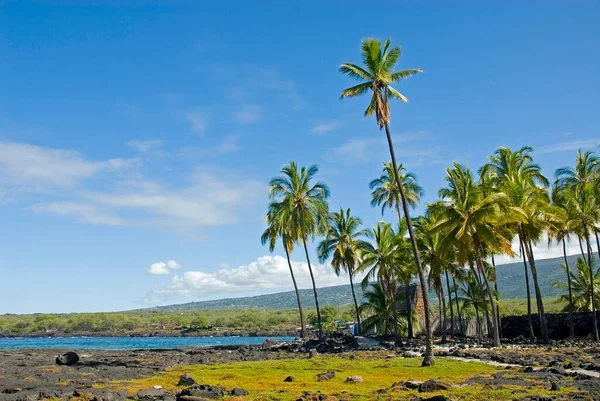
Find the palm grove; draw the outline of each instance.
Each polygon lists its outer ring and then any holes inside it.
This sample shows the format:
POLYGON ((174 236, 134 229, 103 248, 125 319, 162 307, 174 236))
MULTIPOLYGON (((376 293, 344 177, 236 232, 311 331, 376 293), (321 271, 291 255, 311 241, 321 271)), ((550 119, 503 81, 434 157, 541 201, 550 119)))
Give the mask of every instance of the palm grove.
MULTIPOLYGON (((513 150, 504 147, 496 150, 479 170, 474 171, 456 162, 446 170, 445 187, 439 190, 439 201, 425 205, 423 216, 411 217, 411 212, 424 194, 415 177, 396 161, 390 127, 390 99, 409 100, 392 86, 423 71, 419 69, 393 70, 401 56, 401 48, 375 39, 365 39, 361 45, 363 65, 342 63, 339 71, 359 83, 342 91, 341 98, 371 95, 364 116, 374 116, 379 130, 385 130, 391 161, 384 163, 381 176, 370 183, 373 206, 391 210, 398 217, 394 223, 382 222, 371 228, 362 227, 362 220, 347 209, 331 212, 328 205, 329 189, 325 183, 316 180, 317 166, 301 167, 290 161, 270 183, 270 202, 266 218, 268 226, 261 239, 273 251, 279 240, 283 247, 296 292, 303 336, 307 335, 304 315, 290 257, 296 247, 302 247, 312 282, 316 308, 319 339, 324 336, 317 290, 308 245, 318 238, 317 253, 321 262, 329 261, 336 274, 347 274, 352 285, 357 276, 361 275, 366 302, 360 306, 352 287, 356 319, 361 330, 376 329, 378 333, 393 335, 399 342, 401 333, 413 337, 415 318, 407 299, 408 312, 398 311, 400 287, 406 288, 416 278, 423 296, 426 349, 423 366, 433 365, 433 332, 428 292, 430 286, 438 300, 442 340, 446 339, 447 333, 464 332, 468 317, 476 317, 478 335, 482 335, 480 315, 495 346, 500 344, 500 304, 496 276, 503 273, 495 265, 495 254, 522 257, 526 282, 529 334, 533 341, 535 331, 542 342, 549 341, 543 298, 538 281, 534 245, 546 239, 563 246, 566 282, 555 285, 565 287, 572 332, 574 311, 595 311, 600 302, 597 285, 600 281, 592 248, 594 240, 600 252, 599 230, 600 212, 600 158, 592 152, 578 152, 574 166, 558 169, 551 183, 534 161, 530 147, 513 150), (578 241, 581 256, 574 271, 568 263, 566 243, 570 240, 578 241), (533 328, 532 299, 535 304, 539 327, 533 328)), ((593 313, 592 335, 598 340, 597 324, 593 313)))

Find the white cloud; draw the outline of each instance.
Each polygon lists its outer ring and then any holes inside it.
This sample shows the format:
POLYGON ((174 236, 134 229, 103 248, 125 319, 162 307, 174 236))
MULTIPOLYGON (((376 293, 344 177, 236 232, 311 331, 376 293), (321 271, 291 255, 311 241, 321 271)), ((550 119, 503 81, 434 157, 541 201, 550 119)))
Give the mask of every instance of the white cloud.
POLYGON ((70 187, 82 180, 104 172, 114 172, 139 165, 139 159, 125 159, 117 158, 100 161, 88 161, 78 152, 70 150, 56 149, 22 143, 4 142, 0 144, 0 182, 14 185, 31 190, 37 190, 52 187, 70 187))
MULTIPOLYGON (((384 135, 372 136, 365 137, 357 137, 348 139, 342 144, 326 153, 324 157, 329 160, 349 164, 356 164, 390 160, 389 151, 387 142, 384 135)), ((394 136, 394 144, 396 155, 399 159, 408 163, 412 166, 438 164, 442 162, 439 147, 433 146, 427 133, 421 132, 416 132, 394 136)))
POLYGON ((158 149, 163 146, 163 140, 132 140, 127 143, 129 147, 140 153, 147 153, 151 151, 154 151, 158 149))
POLYGON ((191 110, 184 112, 184 116, 185 120, 189 123, 190 127, 196 135, 201 136, 205 133, 207 126, 207 121, 208 121, 206 113, 202 110, 197 109, 195 110, 191 110))
POLYGON ((323 122, 316 124, 311 128, 311 132, 320 135, 339 129, 341 125, 341 123, 337 121, 333 121, 329 122, 323 122))
MULTIPOLYGON (((155 301, 176 298, 183 298, 206 299, 214 297, 258 295, 268 292, 288 291, 293 289, 289 269, 286 258, 277 255, 261 256, 251 263, 234 268, 230 268, 226 265, 213 272, 197 271, 188 271, 180 275, 174 276, 171 284, 163 288, 155 289, 147 298, 155 301)), ((336 276, 331 266, 322 264, 312 264, 313 271, 318 288, 349 283, 347 276, 336 276)), ((291 261, 299 288, 312 288, 307 262, 291 261)), ((357 284, 362 277, 357 277, 357 284)))
MULTIPOLYGON (((535 259, 539 259, 539 260, 551 258, 562 257, 563 253, 562 244, 557 244, 555 240, 548 244, 548 238, 545 232, 538 243, 533 245, 533 251, 535 259)), ((522 260, 519 254, 519 246, 518 237, 514 237, 512 244, 512 249, 517 255, 511 258, 505 255, 499 255, 495 257, 496 264, 501 264, 518 262, 522 260)), ((580 255, 580 249, 577 239, 574 238, 567 242, 567 255, 580 255)))
POLYGON ((92 204, 69 202, 65 201, 66 202, 40 203, 36 204, 31 207, 32 211, 37 214, 43 213, 61 216, 69 216, 74 217, 77 221, 94 224, 114 226, 118 226, 126 224, 121 218, 108 214, 92 204))
POLYGON ((158 262, 151 264, 147 272, 152 275, 167 275, 171 272, 169 270, 178 269, 181 267, 175 260, 170 260, 166 262, 158 262))
POLYGON ((135 190, 116 192, 94 192, 86 195, 90 200, 101 206, 125 211, 136 211, 144 214, 141 219, 129 219, 128 224, 133 225, 146 225, 177 228, 182 227, 218 226, 237 223, 243 210, 253 206, 266 192, 265 185, 256 181, 238 176, 210 173, 199 169, 191 176, 191 184, 181 189, 173 189, 162 187, 151 188, 147 191, 135 190))
POLYGON ((592 148, 600 146, 600 139, 596 138, 597 139, 592 139, 572 141, 557 143, 549 145, 544 146, 536 149, 536 153, 540 154, 553 153, 564 151, 571 151, 575 150, 592 148))
POLYGON ((259 105, 251 104, 249 105, 245 105, 238 111, 234 113, 234 118, 237 123, 241 125, 249 125, 254 124, 262 120, 263 112, 262 114, 262 109, 259 105))
MULTIPOLYGON (((89 161, 79 152, 60 149, 51 149, 28 144, 0 142, 0 193, 2 202, 30 201, 24 208, 34 213, 69 217, 85 223, 114 226, 131 226, 172 229, 180 231, 238 223, 244 215, 251 219, 257 217, 259 201, 263 201, 267 191, 265 183, 246 177, 242 174, 204 167, 196 167, 190 172, 179 172, 184 179, 183 183, 161 182, 146 176, 141 168, 146 162, 141 159, 124 159, 116 158, 100 161, 89 161)), ((203 150, 205 154, 218 155, 233 152, 238 149, 235 136, 228 136, 214 146, 203 150)), ((142 148, 149 149, 157 145, 139 144, 142 148)))

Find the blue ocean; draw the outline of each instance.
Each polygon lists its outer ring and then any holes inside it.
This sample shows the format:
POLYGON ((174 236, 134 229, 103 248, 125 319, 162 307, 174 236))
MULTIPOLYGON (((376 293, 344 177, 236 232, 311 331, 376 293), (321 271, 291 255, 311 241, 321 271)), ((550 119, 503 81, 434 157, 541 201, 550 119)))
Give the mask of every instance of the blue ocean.
POLYGON ((115 350, 146 349, 163 349, 193 347, 202 347, 224 345, 258 345, 263 343, 267 339, 272 339, 278 341, 291 341, 295 337, 61 337, 55 338, 52 337, 48 338, 0 338, 0 349, 29 349, 33 348, 58 349, 71 349, 75 350, 88 349, 115 350))

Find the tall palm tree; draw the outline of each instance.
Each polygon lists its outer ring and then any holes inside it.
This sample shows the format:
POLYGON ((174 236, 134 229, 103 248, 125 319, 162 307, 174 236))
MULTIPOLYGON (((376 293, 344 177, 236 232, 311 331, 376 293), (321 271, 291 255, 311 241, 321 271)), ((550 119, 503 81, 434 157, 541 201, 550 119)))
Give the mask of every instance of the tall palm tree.
POLYGON ((283 247, 285 251, 288 265, 293 283, 298 305, 301 329, 301 338, 307 338, 307 333, 304 315, 299 291, 292 266, 290 256, 294 246, 294 240, 291 238, 297 238, 297 236, 286 232, 287 226, 284 221, 280 220, 274 214, 267 214, 267 220, 268 226, 261 236, 261 243, 264 245, 268 243, 270 252, 274 251, 278 239, 281 238, 283 247))
POLYGON ((319 329, 319 339, 323 340, 323 330, 317 290, 307 245, 308 240, 317 235, 322 235, 327 231, 328 223, 328 204, 327 199, 330 194, 328 186, 322 182, 311 183, 318 171, 318 167, 314 164, 308 168, 304 167, 299 168, 295 162, 291 162, 281 169, 281 175, 274 178, 270 181, 270 187, 269 196, 272 201, 269 207, 269 212, 285 223, 288 227, 289 232, 298 235, 297 240, 302 241, 312 283, 316 306, 319 329))
MULTIPOLYGON (((400 194, 399 193, 398 186, 395 182, 393 167, 391 162, 383 163, 383 170, 380 177, 371 181, 369 185, 372 192, 372 197, 371 206, 382 206, 382 215, 387 207, 390 209, 395 208, 399 219, 402 219, 400 194)), ((413 173, 407 172, 401 163, 398 167, 397 177, 398 175, 400 182, 404 189, 405 196, 408 204, 413 208, 418 204, 423 194, 423 188, 417 183, 417 178, 413 173)))
POLYGON ((421 72, 421 69, 409 69, 398 71, 393 71, 396 64, 401 56, 401 48, 397 46, 392 47, 389 39, 382 45, 381 40, 370 38, 362 41, 361 50, 365 68, 351 63, 344 63, 339 67, 341 72, 359 81, 359 84, 342 91, 340 98, 359 96, 371 91, 371 99, 365 112, 366 116, 375 115, 379 129, 385 129, 396 184, 398 188, 404 216, 407 221, 414 259, 422 292, 425 312, 426 349, 422 366, 430 366, 434 364, 433 343, 433 337, 430 319, 430 310, 426 279, 421 265, 418 248, 411 221, 408 203, 404 189, 398 176, 398 164, 396 160, 390 128, 390 113, 389 98, 395 98, 408 103, 408 99, 391 85, 421 72))
POLYGON ((445 202, 442 209, 443 216, 432 226, 432 230, 438 230, 446 234, 442 237, 442 246, 448 249, 456 246, 458 263, 467 263, 473 250, 476 265, 485 287, 490 305, 489 311, 492 315, 491 328, 494 345, 498 346, 500 342, 498 322, 494 305, 494 299, 489 280, 489 272, 484 261, 487 246, 507 254, 512 254, 511 246, 511 238, 507 238, 505 227, 511 222, 514 216, 518 217, 508 204, 508 198, 504 193, 500 192, 484 196, 484 192, 474 179, 471 170, 455 162, 452 168, 447 169, 446 181, 449 186, 440 190, 439 195, 445 202))
POLYGON ((599 181, 598 177, 600 169, 600 158, 590 151, 586 152, 579 150, 576 159, 575 167, 564 167, 556 170, 556 186, 562 189, 562 194, 569 210, 573 213, 576 224, 574 229, 579 238, 580 246, 582 241, 586 244, 590 279, 589 279, 592 313, 592 333, 596 341, 600 341, 597 324, 595 299, 596 293, 594 288, 595 282, 593 278, 592 248, 589 235, 596 234, 598 229, 596 225, 600 218, 600 203, 598 185, 599 181))
POLYGON ((363 288, 367 288, 371 279, 376 279, 382 292, 387 298, 393 310, 393 331, 397 342, 400 342, 398 323, 397 303, 393 301, 397 298, 397 285, 401 262, 401 254, 398 250, 398 237, 389 223, 381 222, 370 231, 367 232, 367 236, 374 239, 374 244, 369 243, 365 243, 362 253, 362 258, 359 270, 366 273, 362 283, 363 288))
POLYGON ((555 242, 562 245, 564 262, 563 267, 567 276, 568 302, 570 337, 574 337, 574 327, 573 312, 574 314, 571 276, 570 268, 567 256, 566 243, 573 232, 576 222, 573 217, 573 213, 566 201, 564 194, 566 190, 559 187, 555 182, 552 193, 552 204, 563 209, 565 212, 561 218, 548 223, 548 244, 550 245, 553 239, 557 241, 555 242))
POLYGON ((362 224, 362 219, 352 216, 349 208, 344 211, 341 207, 339 212, 331 213, 329 217, 329 228, 323 241, 321 241, 317 248, 320 261, 323 262, 332 257, 331 265, 338 277, 343 270, 348 274, 351 286, 357 321, 360 335, 361 321, 359 308, 354 288, 353 277, 360 263, 360 258, 361 250, 365 249, 366 245, 365 241, 359 239, 366 235, 366 230, 359 228, 362 224))
POLYGON ((527 257, 533 281, 540 324, 540 332, 544 342, 549 342, 549 337, 542 295, 540 291, 532 243, 537 242, 546 228, 549 221, 560 219, 562 212, 559 208, 550 205, 547 189, 548 181, 541 171, 540 166, 534 163, 531 153, 533 149, 529 147, 523 147, 517 151, 504 147, 500 147, 490 158, 480 171, 480 176, 486 177, 495 188, 508 196, 509 203, 514 209, 519 211, 522 218, 515 227, 519 238, 520 246, 527 257))

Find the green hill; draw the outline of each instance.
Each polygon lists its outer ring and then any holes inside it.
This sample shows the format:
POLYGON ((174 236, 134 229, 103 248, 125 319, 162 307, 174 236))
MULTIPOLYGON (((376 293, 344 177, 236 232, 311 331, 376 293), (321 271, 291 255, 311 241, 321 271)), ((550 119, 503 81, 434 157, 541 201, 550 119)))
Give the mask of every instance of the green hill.
MULTIPOLYGON (((294 291, 248 297, 231 298, 156 307, 151 309, 166 311, 179 311, 203 309, 228 309, 232 308, 241 309, 282 309, 293 308, 297 306, 294 291)), ((526 297, 524 270, 522 262, 501 265, 497 266, 498 282, 499 290, 503 299, 518 298, 526 297)), ((560 266, 563 262, 563 258, 554 258, 536 261, 540 288, 544 297, 552 297, 561 295, 561 291, 553 287, 553 283, 557 281, 565 281, 566 277, 560 266)), ((339 306, 351 304, 352 300, 350 285, 344 285, 320 288, 318 290, 320 304, 339 306)), ((312 289, 304 289, 300 291, 303 305, 307 307, 314 307, 314 299, 312 289)), ((354 286, 358 296, 362 298, 362 290, 359 284, 354 286)), ((569 264, 574 267, 577 256, 569 256, 569 264)), ((530 287, 533 295, 533 284, 530 277, 530 287)))

